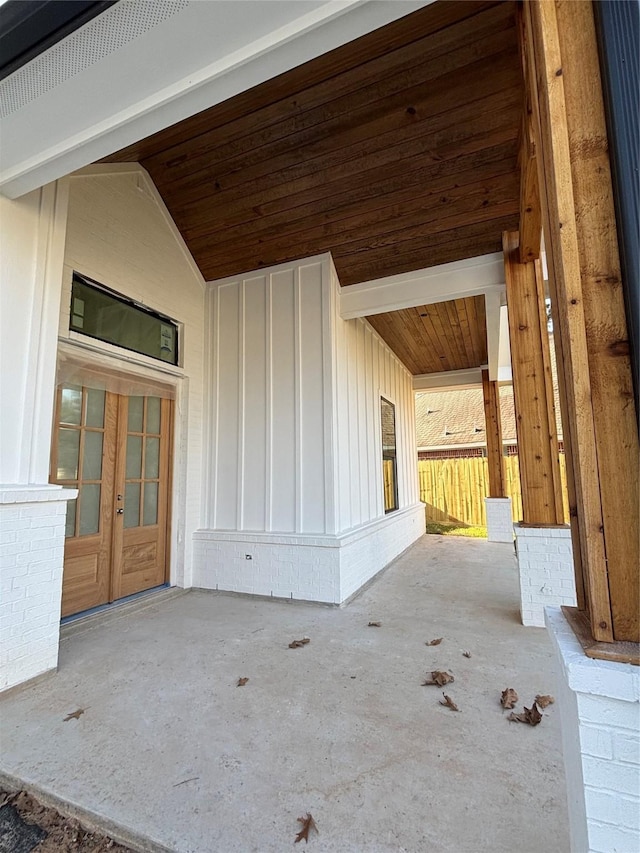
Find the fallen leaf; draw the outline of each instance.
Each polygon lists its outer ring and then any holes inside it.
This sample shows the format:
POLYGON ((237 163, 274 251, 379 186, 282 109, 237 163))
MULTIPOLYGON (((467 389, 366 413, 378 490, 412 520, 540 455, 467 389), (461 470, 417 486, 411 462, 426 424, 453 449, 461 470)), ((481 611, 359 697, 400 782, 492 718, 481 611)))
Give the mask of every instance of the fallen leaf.
POLYGON ((64 719, 65 722, 74 719, 78 720, 85 712, 85 709, 80 708, 75 711, 67 715, 64 719))
POLYGON ((453 711, 459 711, 459 708, 451 698, 451 697, 443 692, 443 696, 445 701, 440 701, 440 704, 448 708, 453 711))
POLYGON ((237 686, 240 687, 245 686, 249 679, 248 677, 241 677, 238 679, 237 686))
POLYGON ((448 672, 440 671, 431 671, 431 680, 424 681, 423 686, 428 686, 432 685, 443 686, 454 681, 454 676, 448 672))
POLYGON ((369 622, 368 623, 368 627, 381 627, 381 624, 383 624, 379 621, 371 621, 369 622))
POLYGON ((535 701, 530 709, 525 707, 523 713, 517 714, 511 713, 508 718, 509 721, 515 721, 525 723, 534 726, 539 724, 543 716, 539 711, 535 701))
POLYGON ((296 820, 302 824, 302 828, 297 834, 294 843, 297 843, 304 839, 306 844, 308 841, 309 833, 312 828, 317 833, 319 833, 317 826, 311 814, 307 813, 305 817, 300 817, 296 820))
POLYGON ((503 708, 508 709, 513 709, 517 703, 518 699, 518 695, 516 691, 511 688, 507 688, 502 692, 500 702, 503 708))
POLYGON ((305 645, 310 643, 310 639, 305 637, 299 640, 295 640, 289 644, 289 648, 293 649, 295 648, 299 648, 305 645))
POLYGON ((471 656, 472 656, 470 651, 463 651, 463 653, 462 653, 465 658, 471 658, 471 656))
POLYGON ((442 643, 443 637, 439 638, 433 639, 432 640, 426 643, 425 644, 429 646, 436 646, 442 643))
POLYGON ((553 704, 555 700, 553 696, 547 694, 543 695, 538 694, 535 698, 535 702, 536 702, 540 709, 545 709, 548 705, 553 704))

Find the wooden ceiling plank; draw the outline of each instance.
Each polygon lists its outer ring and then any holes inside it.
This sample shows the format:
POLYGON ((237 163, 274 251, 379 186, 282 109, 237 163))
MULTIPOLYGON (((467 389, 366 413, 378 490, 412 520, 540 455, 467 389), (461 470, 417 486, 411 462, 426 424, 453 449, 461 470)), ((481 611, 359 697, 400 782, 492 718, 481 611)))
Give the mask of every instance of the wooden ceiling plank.
POLYGON ((488 32, 479 42, 479 36, 472 34, 444 52, 439 42, 420 41, 422 57, 419 61, 412 55, 403 56, 403 50, 397 58, 403 64, 394 70, 390 69, 388 57, 381 57, 372 67, 369 81, 357 83, 358 68, 345 73, 342 78, 335 78, 324 84, 327 95, 314 105, 305 106, 296 101, 282 104, 277 121, 271 121, 267 111, 261 110, 238 121, 195 138, 188 139, 168 151, 144 159, 143 164, 152 174, 162 170, 165 183, 170 184, 204 168, 215 170, 227 163, 250 154, 251 162, 256 158, 263 159, 263 148, 270 157, 277 142, 302 147, 312 141, 322 130, 321 126, 353 116, 364 116, 379 102, 398 98, 411 104, 411 100, 424 86, 432 86, 441 78, 449 78, 456 72, 513 48, 517 34, 514 21, 508 29, 488 32), (343 77, 345 82, 341 93, 339 83, 343 77))
POLYGON ((345 286, 373 279, 410 271, 423 267, 427 267, 499 251, 501 245, 500 228, 509 225, 512 229, 517 226, 517 215, 511 214, 485 223, 476 223, 467 227, 439 233, 425 239, 421 248, 411 248, 405 252, 393 251, 393 247, 371 252, 366 256, 334 253, 334 259, 341 283, 345 286))
POLYGON ((473 343, 473 338, 471 333, 469 320, 466 309, 466 304, 467 300, 464 298, 454 300, 455 309, 458 315, 461 335, 466 355, 468 361, 476 361, 478 355, 475 351, 473 343))
POLYGON ((421 330, 424 339, 426 343, 425 348, 426 350, 425 357, 420 365, 423 373, 439 372, 450 369, 449 362, 439 342, 437 333, 429 315, 429 306, 418 306, 416 309, 407 309, 412 311, 412 318, 415 323, 421 330))
POLYGON ((508 157, 507 146, 501 147, 499 157, 482 168, 451 174, 439 180, 421 180, 419 169, 417 177, 411 173, 398 179, 401 186, 411 180, 408 190, 395 189, 395 181, 376 184, 372 181, 363 193, 364 199, 347 195, 347 203, 342 206, 330 198, 305 208, 306 216, 298 220, 292 211, 290 222, 284 214, 277 216, 273 225, 268 218, 264 228, 239 227, 231 231, 217 230, 210 236, 194 238, 184 233, 193 252, 208 251, 210 257, 229 258, 246 253, 245 238, 265 245, 277 252, 278 247, 296 245, 303 255, 305 245, 319 240, 331 243, 332 247, 352 241, 358 233, 386 233, 405 229, 415 222, 427 223, 444 217, 458 209, 472 210, 486 208, 500 200, 511 198, 516 190, 514 174, 515 157, 508 157), (420 192, 422 186, 430 187, 427 193, 420 192))
POLYGON ((274 102, 289 98, 293 95, 385 53, 402 47, 411 42, 443 31, 468 18, 480 15, 486 10, 501 4, 494 0, 479 2, 475 0, 460 0, 451 4, 436 4, 426 7, 335 49, 327 54, 309 61, 291 71, 285 72, 226 101, 201 112, 124 149, 108 158, 114 162, 142 161, 152 154, 168 149, 179 143, 184 136, 195 137, 213 128, 223 126, 274 102))
POLYGON ((441 304, 446 311, 451 331, 451 339, 453 347, 456 351, 458 363, 464 368, 477 366, 472 352, 469 356, 464 345, 464 339, 455 302, 451 299, 441 304))
POLYGON ((383 339, 412 374, 415 374, 420 368, 419 355, 404 338, 400 326, 394 322, 390 315, 380 314, 366 319, 383 339))
MULTIPOLYGON (((242 186, 212 192, 215 203, 207 207, 219 227, 230 227, 280 212, 342 189, 349 190, 359 186, 367 177, 362 174, 372 170, 391 176, 411 169, 413 158, 425 158, 435 167, 441 159, 444 163, 458 154, 464 156, 476 155, 485 147, 490 148, 513 139, 520 99, 518 90, 509 89, 494 94, 483 100, 450 111, 446 128, 424 133, 419 127, 408 128, 408 133, 389 133, 366 141, 365 145, 348 146, 340 152, 292 165, 284 172, 272 172, 254 181, 249 195, 242 186)), ((172 210, 187 222, 204 206, 199 202, 173 203, 172 210)), ((424 123, 424 128, 432 131, 437 122, 430 124, 424 123)), ((191 236, 199 236, 196 226, 191 236)))
POLYGON ((470 324, 470 328, 474 344, 474 349, 477 359, 477 367, 487 363, 486 325, 485 312, 485 303, 484 296, 470 298, 466 305, 466 309, 470 324))
POLYGON ((398 130, 416 123, 422 117, 430 117, 450 111, 451 102, 474 101, 492 91, 520 86, 521 73, 517 63, 517 50, 512 47, 496 55, 464 67, 429 84, 421 85, 319 124, 308 130, 266 144, 212 166, 206 154, 188 158, 188 174, 185 180, 173 179, 165 169, 156 167, 149 161, 143 162, 169 205, 177 194, 184 195, 190 186, 194 194, 203 183, 219 184, 222 188, 232 180, 236 183, 248 183, 268 171, 286 169, 289 163, 318 156, 367 139, 389 130, 398 130))

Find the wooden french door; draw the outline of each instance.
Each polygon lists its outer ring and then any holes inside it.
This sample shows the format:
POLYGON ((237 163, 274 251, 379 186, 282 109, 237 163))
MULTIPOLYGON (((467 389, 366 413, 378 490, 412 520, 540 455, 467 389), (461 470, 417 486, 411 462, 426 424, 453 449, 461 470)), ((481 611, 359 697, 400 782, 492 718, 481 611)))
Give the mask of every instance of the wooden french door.
POLYGON ((167 577, 167 543, 172 415, 172 401, 153 396, 124 396, 101 390, 69 385, 58 388, 56 410, 56 428, 52 447, 51 482, 79 489, 78 499, 68 502, 66 525, 62 604, 62 616, 91 608, 164 583, 167 577))

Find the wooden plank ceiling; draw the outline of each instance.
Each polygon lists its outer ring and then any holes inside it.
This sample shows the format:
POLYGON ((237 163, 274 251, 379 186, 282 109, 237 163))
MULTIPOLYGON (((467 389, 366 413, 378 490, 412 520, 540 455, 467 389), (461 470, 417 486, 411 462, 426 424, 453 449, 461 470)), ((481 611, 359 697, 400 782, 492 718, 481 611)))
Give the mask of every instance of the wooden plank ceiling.
POLYGON ((414 375, 478 367, 487 363, 486 317, 484 296, 475 296, 370 316, 366 318, 414 375))
MULTIPOLYGON (((342 286, 501 250, 501 232, 518 227, 519 185, 517 154, 523 97, 514 3, 489 0, 440 0, 433 4, 177 124, 107 158, 111 161, 140 161, 149 172, 206 280, 212 280, 331 250, 342 286)), ((376 327, 412 335, 407 311, 393 318, 371 320, 376 327)), ((450 340, 457 354, 468 351, 461 332, 450 340)), ((438 362, 458 365, 460 361, 451 347, 438 362)))

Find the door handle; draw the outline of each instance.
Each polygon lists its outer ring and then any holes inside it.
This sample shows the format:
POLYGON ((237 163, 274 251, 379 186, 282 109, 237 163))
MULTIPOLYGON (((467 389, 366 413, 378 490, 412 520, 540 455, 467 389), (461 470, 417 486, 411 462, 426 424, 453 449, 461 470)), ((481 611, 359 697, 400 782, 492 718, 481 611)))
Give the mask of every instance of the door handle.
POLYGON ((119 508, 116 510, 116 514, 122 514, 124 513, 124 509, 123 508, 119 508))

